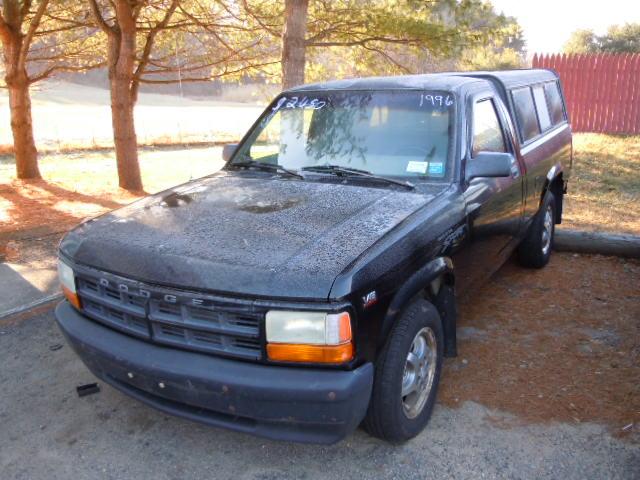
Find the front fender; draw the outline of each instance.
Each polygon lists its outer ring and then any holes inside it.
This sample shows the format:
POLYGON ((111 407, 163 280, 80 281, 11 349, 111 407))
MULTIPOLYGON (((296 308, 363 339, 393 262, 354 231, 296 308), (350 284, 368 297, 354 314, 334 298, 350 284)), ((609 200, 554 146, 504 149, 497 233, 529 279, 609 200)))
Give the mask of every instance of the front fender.
MULTIPOLYGON (((434 280, 440 276, 443 276, 445 285, 453 286, 454 280, 453 267, 453 263, 449 257, 437 257, 426 264, 412 275, 400 288, 393 297, 383 319, 379 337, 382 343, 386 340, 404 307, 417 295, 425 289, 434 280)), ((447 315, 442 319, 442 312, 440 308, 445 338, 455 339, 455 315, 447 315)))

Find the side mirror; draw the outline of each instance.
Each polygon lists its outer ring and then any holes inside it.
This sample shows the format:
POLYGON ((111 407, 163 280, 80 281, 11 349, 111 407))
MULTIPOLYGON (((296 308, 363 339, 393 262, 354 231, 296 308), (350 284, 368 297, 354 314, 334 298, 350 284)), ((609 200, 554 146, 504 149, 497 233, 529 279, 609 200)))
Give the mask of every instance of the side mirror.
POLYGON ((466 166, 466 180, 479 177, 510 177, 512 174, 512 166, 515 162, 513 155, 509 153, 491 152, 478 152, 474 158, 467 161, 466 166))
POLYGON ((232 157, 236 150, 238 146, 238 144, 227 144, 223 146, 222 157, 225 162, 228 162, 232 157))

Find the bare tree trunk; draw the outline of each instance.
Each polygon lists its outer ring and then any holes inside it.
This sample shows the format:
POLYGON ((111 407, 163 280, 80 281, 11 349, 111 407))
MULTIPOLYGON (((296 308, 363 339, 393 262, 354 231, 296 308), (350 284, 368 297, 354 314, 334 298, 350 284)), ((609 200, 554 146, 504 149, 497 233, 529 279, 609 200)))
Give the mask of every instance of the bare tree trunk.
POLYGON ((282 79, 283 89, 287 89, 304 83, 305 73, 305 42, 308 7, 308 0, 285 0, 285 22, 282 39, 282 56, 281 60, 282 70, 282 79))
POLYGON ((143 189, 138 159, 137 140, 134 121, 134 104, 130 96, 129 81, 117 78, 111 80, 111 98, 112 120, 117 167, 120 187, 130 191, 142 191, 143 189))
POLYGON ((25 78, 8 84, 9 96, 9 103, 11 115, 11 125, 14 143, 14 150, 15 154, 17 178, 24 179, 37 179, 41 178, 38 166, 38 157, 33 134, 33 129, 31 111, 31 105, 28 80, 25 78))
POLYGON ((135 32, 121 30, 109 36, 109 74, 113 130, 118 174, 120 187, 129 191, 140 192, 143 188, 138 158, 137 139, 135 130, 134 115, 135 98, 132 92, 132 87, 136 49, 135 48, 135 32))
POLYGON ((9 103, 11 119, 11 127, 13 136, 17 178, 24 179, 37 179, 41 178, 38 166, 38 159, 33 132, 29 86, 29 79, 25 68, 19 68, 19 60, 21 40, 18 36, 3 44, 5 69, 5 80, 9 94, 9 103))

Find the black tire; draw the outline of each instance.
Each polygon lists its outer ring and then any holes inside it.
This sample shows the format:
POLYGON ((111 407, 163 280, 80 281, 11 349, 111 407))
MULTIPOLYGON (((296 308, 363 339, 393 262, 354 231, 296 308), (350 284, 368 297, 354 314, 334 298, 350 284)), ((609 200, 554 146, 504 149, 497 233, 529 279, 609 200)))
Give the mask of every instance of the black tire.
POLYGON ((554 194, 548 191, 545 195, 539 210, 534 219, 526 236, 518 247, 518 258, 521 265, 531 268, 542 268, 548 263, 553 246, 553 242, 555 230, 555 224, 556 206, 554 194), (550 216, 550 226, 545 226, 545 217, 548 221, 547 215, 550 216), (545 231, 548 231, 549 239, 548 244, 545 240, 545 231))
POLYGON ((442 368, 444 346, 442 325, 437 309, 425 299, 416 299, 404 310, 395 325, 376 363, 373 391, 363 427, 372 435, 393 443, 401 443, 414 437, 423 430, 431 416, 435 401, 442 368), (421 409, 414 418, 409 418, 402 395, 403 377, 409 352, 418 333, 429 331, 424 329, 432 329, 437 347, 435 357, 435 371, 432 377, 431 387, 421 409))

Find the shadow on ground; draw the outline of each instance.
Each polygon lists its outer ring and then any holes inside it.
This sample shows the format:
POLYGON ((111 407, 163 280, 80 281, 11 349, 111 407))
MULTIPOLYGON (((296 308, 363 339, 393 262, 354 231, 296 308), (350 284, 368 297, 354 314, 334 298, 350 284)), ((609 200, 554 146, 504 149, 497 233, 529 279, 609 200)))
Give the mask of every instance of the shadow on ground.
POLYGON ((105 199, 100 195, 92 196, 62 188, 52 183, 40 180, 25 182, 15 181, 10 184, 0 184, 0 205, 3 211, 0 221, 0 232, 5 234, 47 226, 61 231, 70 228, 88 216, 94 216, 108 210, 120 207, 121 203, 105 199))

